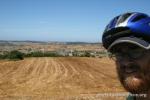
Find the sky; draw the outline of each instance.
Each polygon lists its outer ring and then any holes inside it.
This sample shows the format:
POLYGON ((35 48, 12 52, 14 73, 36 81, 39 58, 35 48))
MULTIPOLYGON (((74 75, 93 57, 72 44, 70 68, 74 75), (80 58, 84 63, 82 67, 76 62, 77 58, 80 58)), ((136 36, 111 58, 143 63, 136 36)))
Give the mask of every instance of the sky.
POLYGON ((107 25, 112 18, 120 14, 127 12, 141 12, 146 13, 150 15, 150 0, 0 0, 0 40, 22 40, 45 41, 49 41, 72 42, 101 42, 102 35, 106 25, 107 25))

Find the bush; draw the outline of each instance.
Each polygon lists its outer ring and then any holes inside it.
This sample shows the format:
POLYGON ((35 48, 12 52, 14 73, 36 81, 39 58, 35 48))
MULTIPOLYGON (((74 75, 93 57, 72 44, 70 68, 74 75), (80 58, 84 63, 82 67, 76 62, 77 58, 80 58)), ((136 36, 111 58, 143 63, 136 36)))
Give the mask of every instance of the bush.
POLYGON ((41 52, 37 51, 38 52, 32 52, 28 54, 24 55, 27 57, 43 57, 45 55, 41 52))
POLYGON ((3 55, 0 54, 0 59, 3 59, 3 55))
POLYGON ((27 57, 57 57, 62 55, 58 55, 56 52, 47 52, 35 51, 37 52, 32 52, 28 54, 24 55, 27 57))
POLYGON ((91 56, 89 52, 86 51, 84 55, 86 57, 90 57, 91 56))
POLYGON ((24 54, 16 50, 15 50, 13 51, 12 51, 6 55, 5 56, 4 58, 13 59, 18 59, 23 60, 24 58, 24 54))

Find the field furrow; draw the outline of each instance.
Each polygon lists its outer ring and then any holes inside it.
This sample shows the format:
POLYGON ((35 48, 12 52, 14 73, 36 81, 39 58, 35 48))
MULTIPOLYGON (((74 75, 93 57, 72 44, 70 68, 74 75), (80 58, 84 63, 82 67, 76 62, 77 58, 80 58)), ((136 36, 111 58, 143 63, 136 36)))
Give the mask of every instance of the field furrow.
MULTIPOLYGON (((58 99, 65 100, 71 100, 66 98, 81 98, 82 100, 82 96, 87 96, 85 97, 92 96, 97 96, 95 95, 99 93, 110 92, 123 92, 125 91, 120 84, 117 78, 114 62, 110 61, 110 59, 106 58, 87 58, 81 57, 83 58, 77 57, 60 57, 52 58, 44 57, 42 58, 28 58, 21 61, 1 61, 0 64, 0 97, 4 97, 10 99, 16 96, 24 98, 29 97, 29 98, 33 97, 35 97, 31 99, 39 100, 46 97, 50 98, 53 100, 58 99)), ((116 100, 114 99, 112 98, 112 100, 116 100)), ((70 99, 73 100, 75 99, 70 99)), ((119 99, 122 100, 124 99, 119 99)))

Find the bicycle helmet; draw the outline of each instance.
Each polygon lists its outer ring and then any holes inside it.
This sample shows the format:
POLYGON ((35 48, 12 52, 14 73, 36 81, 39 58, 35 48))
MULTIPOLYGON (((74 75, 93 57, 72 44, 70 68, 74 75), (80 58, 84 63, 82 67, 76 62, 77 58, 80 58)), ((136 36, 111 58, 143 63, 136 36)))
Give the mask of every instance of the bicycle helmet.
POLYGON ((116 45, 122 43, 129 43, 134 44, 141 47, 145 49, 150 49, 150 18, 147 14, 136 12, 129 12, 120 15, 111 20, 109 24, 106 27, 103 33, 102 40, 103 45, 107 50, 111 52, 111 49, 116 45))

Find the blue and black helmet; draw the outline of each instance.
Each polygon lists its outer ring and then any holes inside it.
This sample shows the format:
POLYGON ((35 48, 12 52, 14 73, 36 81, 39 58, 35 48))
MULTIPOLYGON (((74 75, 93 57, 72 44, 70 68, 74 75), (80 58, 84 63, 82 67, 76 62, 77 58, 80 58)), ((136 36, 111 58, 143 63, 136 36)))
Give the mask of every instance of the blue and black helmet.
POLYGON ((127 42, 125 43, 130 43, 135 44, 145 49, 150 49, 150 18, 147 14, 135 12, 127 13, 125 13, 118 16, 111 20, 111 22, 107 25, 103 34, 102 39, 103 45, 106 49, 111 50, 111 48, 117 44, 127 42))

